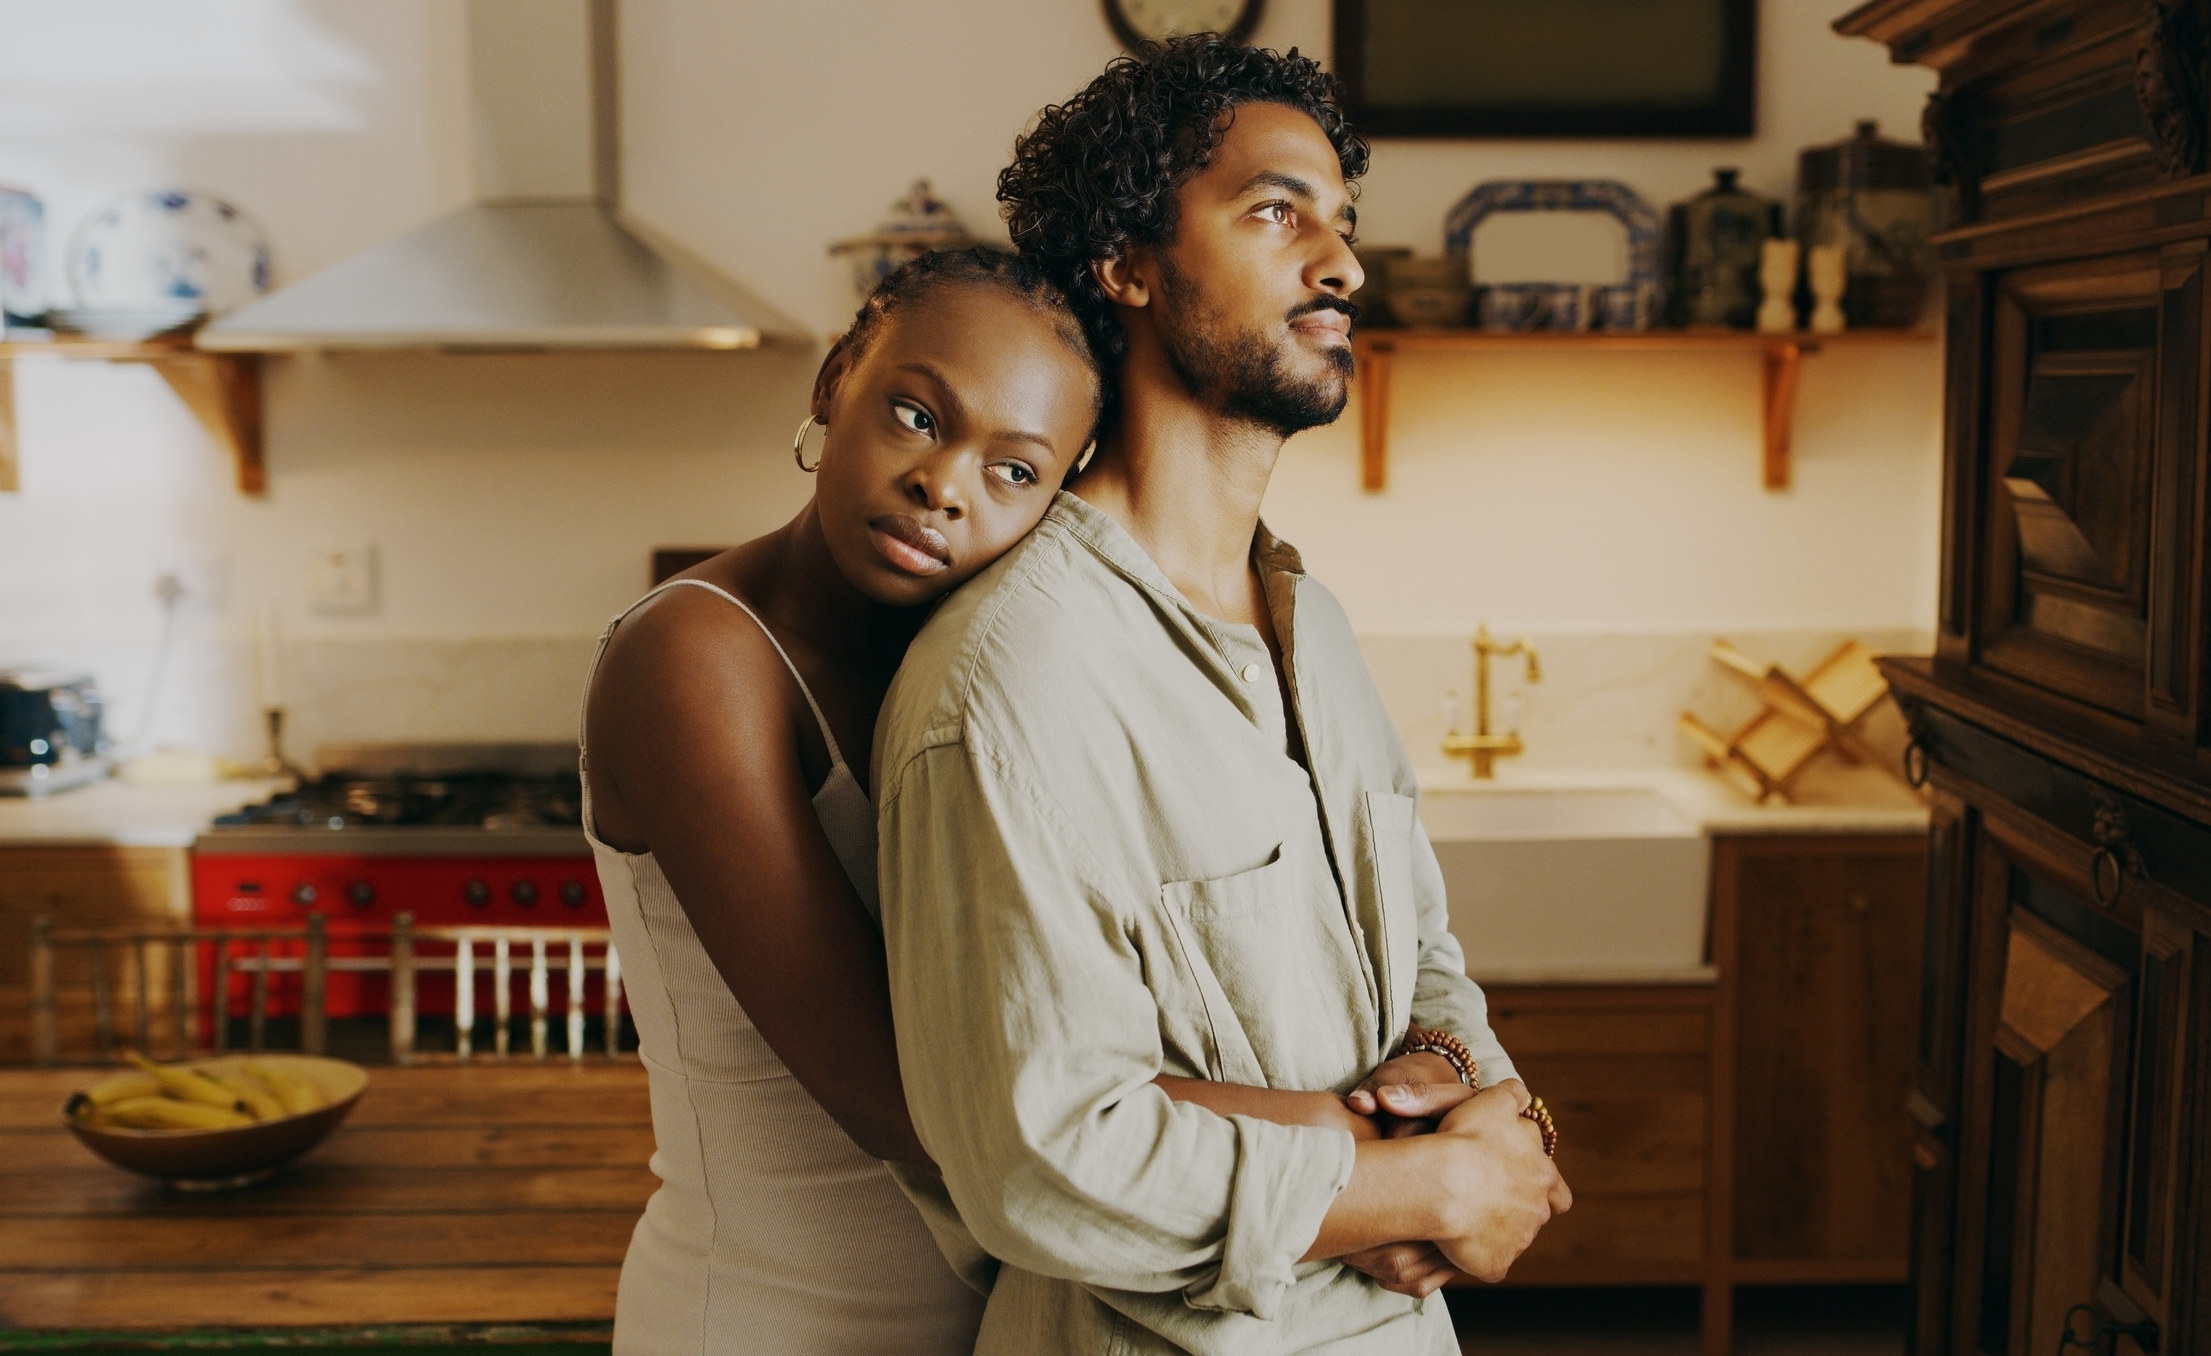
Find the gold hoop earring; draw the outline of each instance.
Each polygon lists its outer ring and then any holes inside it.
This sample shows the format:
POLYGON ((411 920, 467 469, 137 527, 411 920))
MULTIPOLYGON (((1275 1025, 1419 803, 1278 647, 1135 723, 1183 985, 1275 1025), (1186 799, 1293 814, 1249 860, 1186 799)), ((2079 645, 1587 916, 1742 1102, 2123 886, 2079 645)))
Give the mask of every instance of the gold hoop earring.
POLYGON ((817 457, 816 462, 809 466, 803 459, 803 447, 809 430, 818 424, 826 431, 827 425, 810 414, 799 426, 792 445, 794 459, 799 469, 809 474, 817 472, 821 464, 821 458, 817 457))

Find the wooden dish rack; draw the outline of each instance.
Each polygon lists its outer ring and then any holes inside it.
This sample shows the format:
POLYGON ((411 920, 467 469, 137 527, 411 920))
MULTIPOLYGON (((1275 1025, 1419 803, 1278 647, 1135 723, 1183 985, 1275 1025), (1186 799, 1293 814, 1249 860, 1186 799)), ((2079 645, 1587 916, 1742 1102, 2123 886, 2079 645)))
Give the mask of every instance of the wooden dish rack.
POLYGON ((1764 703, 1762 709, 1730 736, 1722 736, 1689 711, 1680 714, 1678 727, 1703 750, 1706 764, 1759 802, 1789 802, 1795 781, 1819 754, 1831 749, 1846 762, 1887 764, 1866 747, 1861 735, 1863 721, 1888 692, 1872 651, 1855 639, 1846 641, 1799 680, 1777 664, 1760 664, 1723 639, 1713 641, 1711 658, 1752 682, 1764 703))

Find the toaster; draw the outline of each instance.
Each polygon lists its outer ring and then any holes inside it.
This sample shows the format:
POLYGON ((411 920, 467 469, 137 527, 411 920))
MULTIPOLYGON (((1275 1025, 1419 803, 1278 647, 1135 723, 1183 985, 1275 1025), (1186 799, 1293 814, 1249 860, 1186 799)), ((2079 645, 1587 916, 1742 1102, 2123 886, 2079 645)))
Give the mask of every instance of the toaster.
POLYGON ((77 786, 106 776, 112 766, 102 734, 102 702, 91 677, 58 669, 0 668, 0 794, 36 795, 77 786))

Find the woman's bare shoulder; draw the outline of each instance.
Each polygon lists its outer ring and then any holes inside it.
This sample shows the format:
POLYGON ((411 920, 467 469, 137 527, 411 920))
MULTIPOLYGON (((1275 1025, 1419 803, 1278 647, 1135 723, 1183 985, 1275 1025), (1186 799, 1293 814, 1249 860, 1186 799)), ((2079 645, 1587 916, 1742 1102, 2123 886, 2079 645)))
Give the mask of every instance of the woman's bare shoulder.
POLYGON ((801 699, 774 644, 758 623, 730 601, 704 588, 669 589, 638 606, 618 624, 592 678, 586 704, 585 731, 596 798, 607 803, 601 821, 609 830, 655 818, 672 803, 708 793, 724 798, 725 805, 747 802, 771 783, 798 776, 796 716, 801 699))
POLYGON ((644 696, 656 703, 681 700, 694 692, 727 700, 742 693, 782 692, 789 684, 776 680, 787 672, 783 656, 760 623, 738 605, 717 584, 716 588, 674 587, 645 600, 621 619, 603 653, 591 685, 595 699, 603 690, 644 696))

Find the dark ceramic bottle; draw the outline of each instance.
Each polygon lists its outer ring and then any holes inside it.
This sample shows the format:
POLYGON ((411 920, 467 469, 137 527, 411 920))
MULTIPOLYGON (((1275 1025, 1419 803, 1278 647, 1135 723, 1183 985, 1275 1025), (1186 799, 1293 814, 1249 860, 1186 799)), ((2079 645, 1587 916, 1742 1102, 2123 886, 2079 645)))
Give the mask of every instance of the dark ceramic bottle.
POLYGON ((1781 204, 1739 188, 1734 167, 1714 170, 1715 184, 1704 192, 1669 209, 1669 323, 1678 326, 1724 326, 1747 329, 1754 325, 1759 298, 1758 274, 1762 241, 1782 233, 1781 204))

